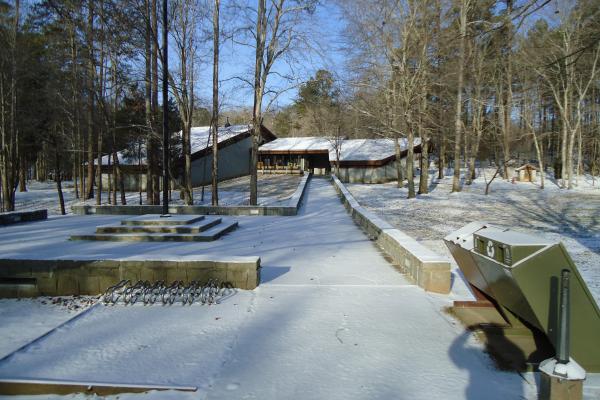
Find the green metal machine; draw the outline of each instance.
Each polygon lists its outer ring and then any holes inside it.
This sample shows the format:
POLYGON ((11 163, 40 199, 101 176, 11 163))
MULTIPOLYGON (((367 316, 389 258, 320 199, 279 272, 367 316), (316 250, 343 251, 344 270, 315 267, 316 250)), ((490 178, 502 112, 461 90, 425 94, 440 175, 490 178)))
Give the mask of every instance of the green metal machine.
POLYGON ((563 244, 481 223, 472 223, 449 235, 444 239, 453 256, 456 260, 467 281, 501 306, 503 313, 508 312, 543 332, 556 349, 557 341, 561 270, 569 270, 571 277, 570 300, 570 331, 571 353, 574 359, 589 372, 600 371, 600 310, 563 244))

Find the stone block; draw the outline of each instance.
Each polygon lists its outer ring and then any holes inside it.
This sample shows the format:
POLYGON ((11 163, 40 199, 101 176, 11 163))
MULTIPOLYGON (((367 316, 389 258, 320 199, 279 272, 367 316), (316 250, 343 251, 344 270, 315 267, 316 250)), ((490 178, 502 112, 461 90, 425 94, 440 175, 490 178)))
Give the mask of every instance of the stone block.
POLYGON ((59 296, 68 295, 79 295, 80 293, 78 280, 76 275, 65 273, 61 273, 57 275, 57 289, 55 295, 59 296))
POLYGON ((449 267, 447 270, 437 269, 430 270, 422 269, 419 278, 418 285, 424 289, 428 291, 442 294, 446 294, 450 293, 451 285, 451 273, 449 267))
POLYGON ((89 276, 84 273, 81 273, 78 278, 79 288, 79 294, 84 295, 97 295, 104 292, 105 288, 101 286, 102 279, 97 276, 89 276))
POLYGON ((57 294, 57 280, 55 276, 49 277, 38 277, 36 282, 39 293, 44 296, 51 296, 57 294))

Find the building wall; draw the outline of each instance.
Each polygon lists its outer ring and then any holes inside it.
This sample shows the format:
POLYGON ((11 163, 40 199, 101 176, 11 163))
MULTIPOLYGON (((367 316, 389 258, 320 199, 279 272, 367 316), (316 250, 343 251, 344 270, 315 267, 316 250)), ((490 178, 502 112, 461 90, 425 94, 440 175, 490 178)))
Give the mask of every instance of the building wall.
MULTIPOLYGON (((146 175, 145 173, 141 175, 137 173, 124 172, 123 175, 125 191, 130 191, 134 192, 139 191, 139 179, 141 178, 142 191, 146 191, 146 175)), ((112 174, 106 173, 102 173, 102 182, 103 190, 107 190, 109 184, 108 182, 109 176, 112 180, 112 174)), ((120 190, 118 186, 117 185, 117 190, 120 190)), ((119 182, 116 183, 119 185, 119 182)))
MULTIPOLYGON (((250 155, 252 140, 251 136, 219 150, 218 177, 219 181, 230 179, 250 174, 250 155)), ((210 154, 192 161, 192 185, 195 187, 210 184, 212 181, 212 151, 210 154)), ((140 176, 137 172, 123 172, 125 191, 139 191, 139 179, 141 178, 142 191, 146 191, 146 175, 145 173, 140 176)), ((113 175, 108 173, 102 173, 102 183, 104 189, 108 188, 108 178, 113 175)))
MULTIPOLYGON (((340 168, 338 178, 345 183, 356 183, 375 184, 384 183, 397 180, 396 160, 379 167, 358 167, 340 168)), ((405 166, 405 160, 401 159, 401 164, 404 169, 405 166)))
MULTIPOLYGON (((218 150, 218 181, 234 178, 250 174, 250 154, 252 142, 252 136, 218 150)), ((209 184, 212 180, 212 165, 213 157, 211 152, 210 154, 192 161, 192 185, 196 187, 209 184)))

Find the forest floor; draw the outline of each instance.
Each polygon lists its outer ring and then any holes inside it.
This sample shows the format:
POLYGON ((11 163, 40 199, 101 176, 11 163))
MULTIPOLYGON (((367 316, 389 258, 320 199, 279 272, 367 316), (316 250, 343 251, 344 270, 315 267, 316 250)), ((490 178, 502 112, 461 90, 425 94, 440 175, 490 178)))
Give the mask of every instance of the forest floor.
MULTIPOLYGON (((579 178, 577 187, 571 190, 560 189, 548 173, 544 190, 540 190, 539 183, 512 183, 498 178, 491 183, 489 195, 485 195, 485 180, 482 174, 470 185, 464 185, 460 193, 451 193, 452 181, 451 170, 444 179, 437 180, 437 171, 431 169, 429 174, 436 177, 430 179, 429 194, 419 195, 414 199, 407 199, 408 187, 398 188, 396 182, 374 185, 350 184, 346 185, 358 202, 396 227, 438 253, 447 255, 453 260, 442 239, 451 232, 473 221, 479 221, 519 231, 538 235, 564 243, 596 300, 600 305, 600 181, 588 175, 579 178)), ((492 170, 485 171, 488 180, 493 174, 492 170)), ((457 266, 454 262, 454 273, 458 273, 457 266)))
MULTIPOLYGON (((50 215, 60 214, 56 184, 51 181, 42 182, 32 181, 27 185, 28 192, 16 192, 16 211, 23 211, 47 208, 50 215)), ((302 176, 294 175, 259 175, 258 186, 259 193, 258 201, 259 205, 276 205, 289 199, 297 188, 302 176)), ((249 203, 250 188, 248 175, 219 183, 219 204, 225 206, 244 205, 249 203)), ((70 214, 72 205, 95 205, 95 198, 83 201, 76 198, 72 181, 64 181, 63 190, 66 212, 70 214)), ((194 204, 199 205, 211 204, 211 185, 204 187, 204 200, 202 201, 202 187, 194 188, 194 204)), ((126 192, 127 204, 134 205, 140 204, 140 197, 139 192, 126 192)), ((173 190, 171 205, 184 205, 183 201, 179 195, 179 191, 173 190)), ((108 204, 108 191, 102 191, 102 204, 108 204)), ((142 203, 146 205, 146 193, 142 192, 142 203)), ((117 201, 120 205, 120 193, 117 193, 117 201)))

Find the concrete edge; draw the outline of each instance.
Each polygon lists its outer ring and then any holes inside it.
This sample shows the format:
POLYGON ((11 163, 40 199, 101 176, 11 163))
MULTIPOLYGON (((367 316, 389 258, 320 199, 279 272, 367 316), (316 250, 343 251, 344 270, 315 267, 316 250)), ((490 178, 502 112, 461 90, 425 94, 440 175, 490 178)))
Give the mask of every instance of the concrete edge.
POLYGON ((254 289, 260 284, 261 257, 246 257, 216 258, 187 256, 145 260, 132 258, 98 259, 87 258, 59 259, 0 259, 0 298, 77 295, 97 295, 103 293, 107 288, 127 279, 136 282, 140 280, 173 282, 178 279, 187 283, 194 280, 204 283, 212 278, 228 284, 235 288, 250 290, 254 289))
POLYGON ((422 245, 414 239, 377 216, 360 205, 340 180, 334 174, 332 178, 334 186, 343 204, 352 217, 356 224, 360 226, 371 239, 391 257, 394 263, 420 287, 428 291, 445 294, 450 293, 451 285, 451 265, 449 260, 445 257, 437 254, 422 245))
POLYGON ((0 226, 5 226, 25 222, 31 222, 35 221, 46 220, 48 217, 47 209, 40 209, 42 210, 26 211, 17 211, 2 213, 0 213, 0 226))
POLYGON ((306 191, 306 187, 308 183, 312 176, 312 173, 308 173, 303 175, 299 184, 297 188, 293 194, 288 201, 288 206, 296 209, 296 213, 298 211, 301 205, 302 200, 304 197, 306 191))
MULTIPOLYGON (((226 215, 233 216, 296 216, 305 193, 308 182, 312 174, 304 174, 296 190, 283 206, 188 206, 178 205, 169 207, 169 213, 176 214, 226 215)), ((73 205, 71 208, 74 214, 79 215, 132 215, 155 214, 162 214, 162 206, 158 205, 104 205, 100 206, 90 205, 73 205)))

